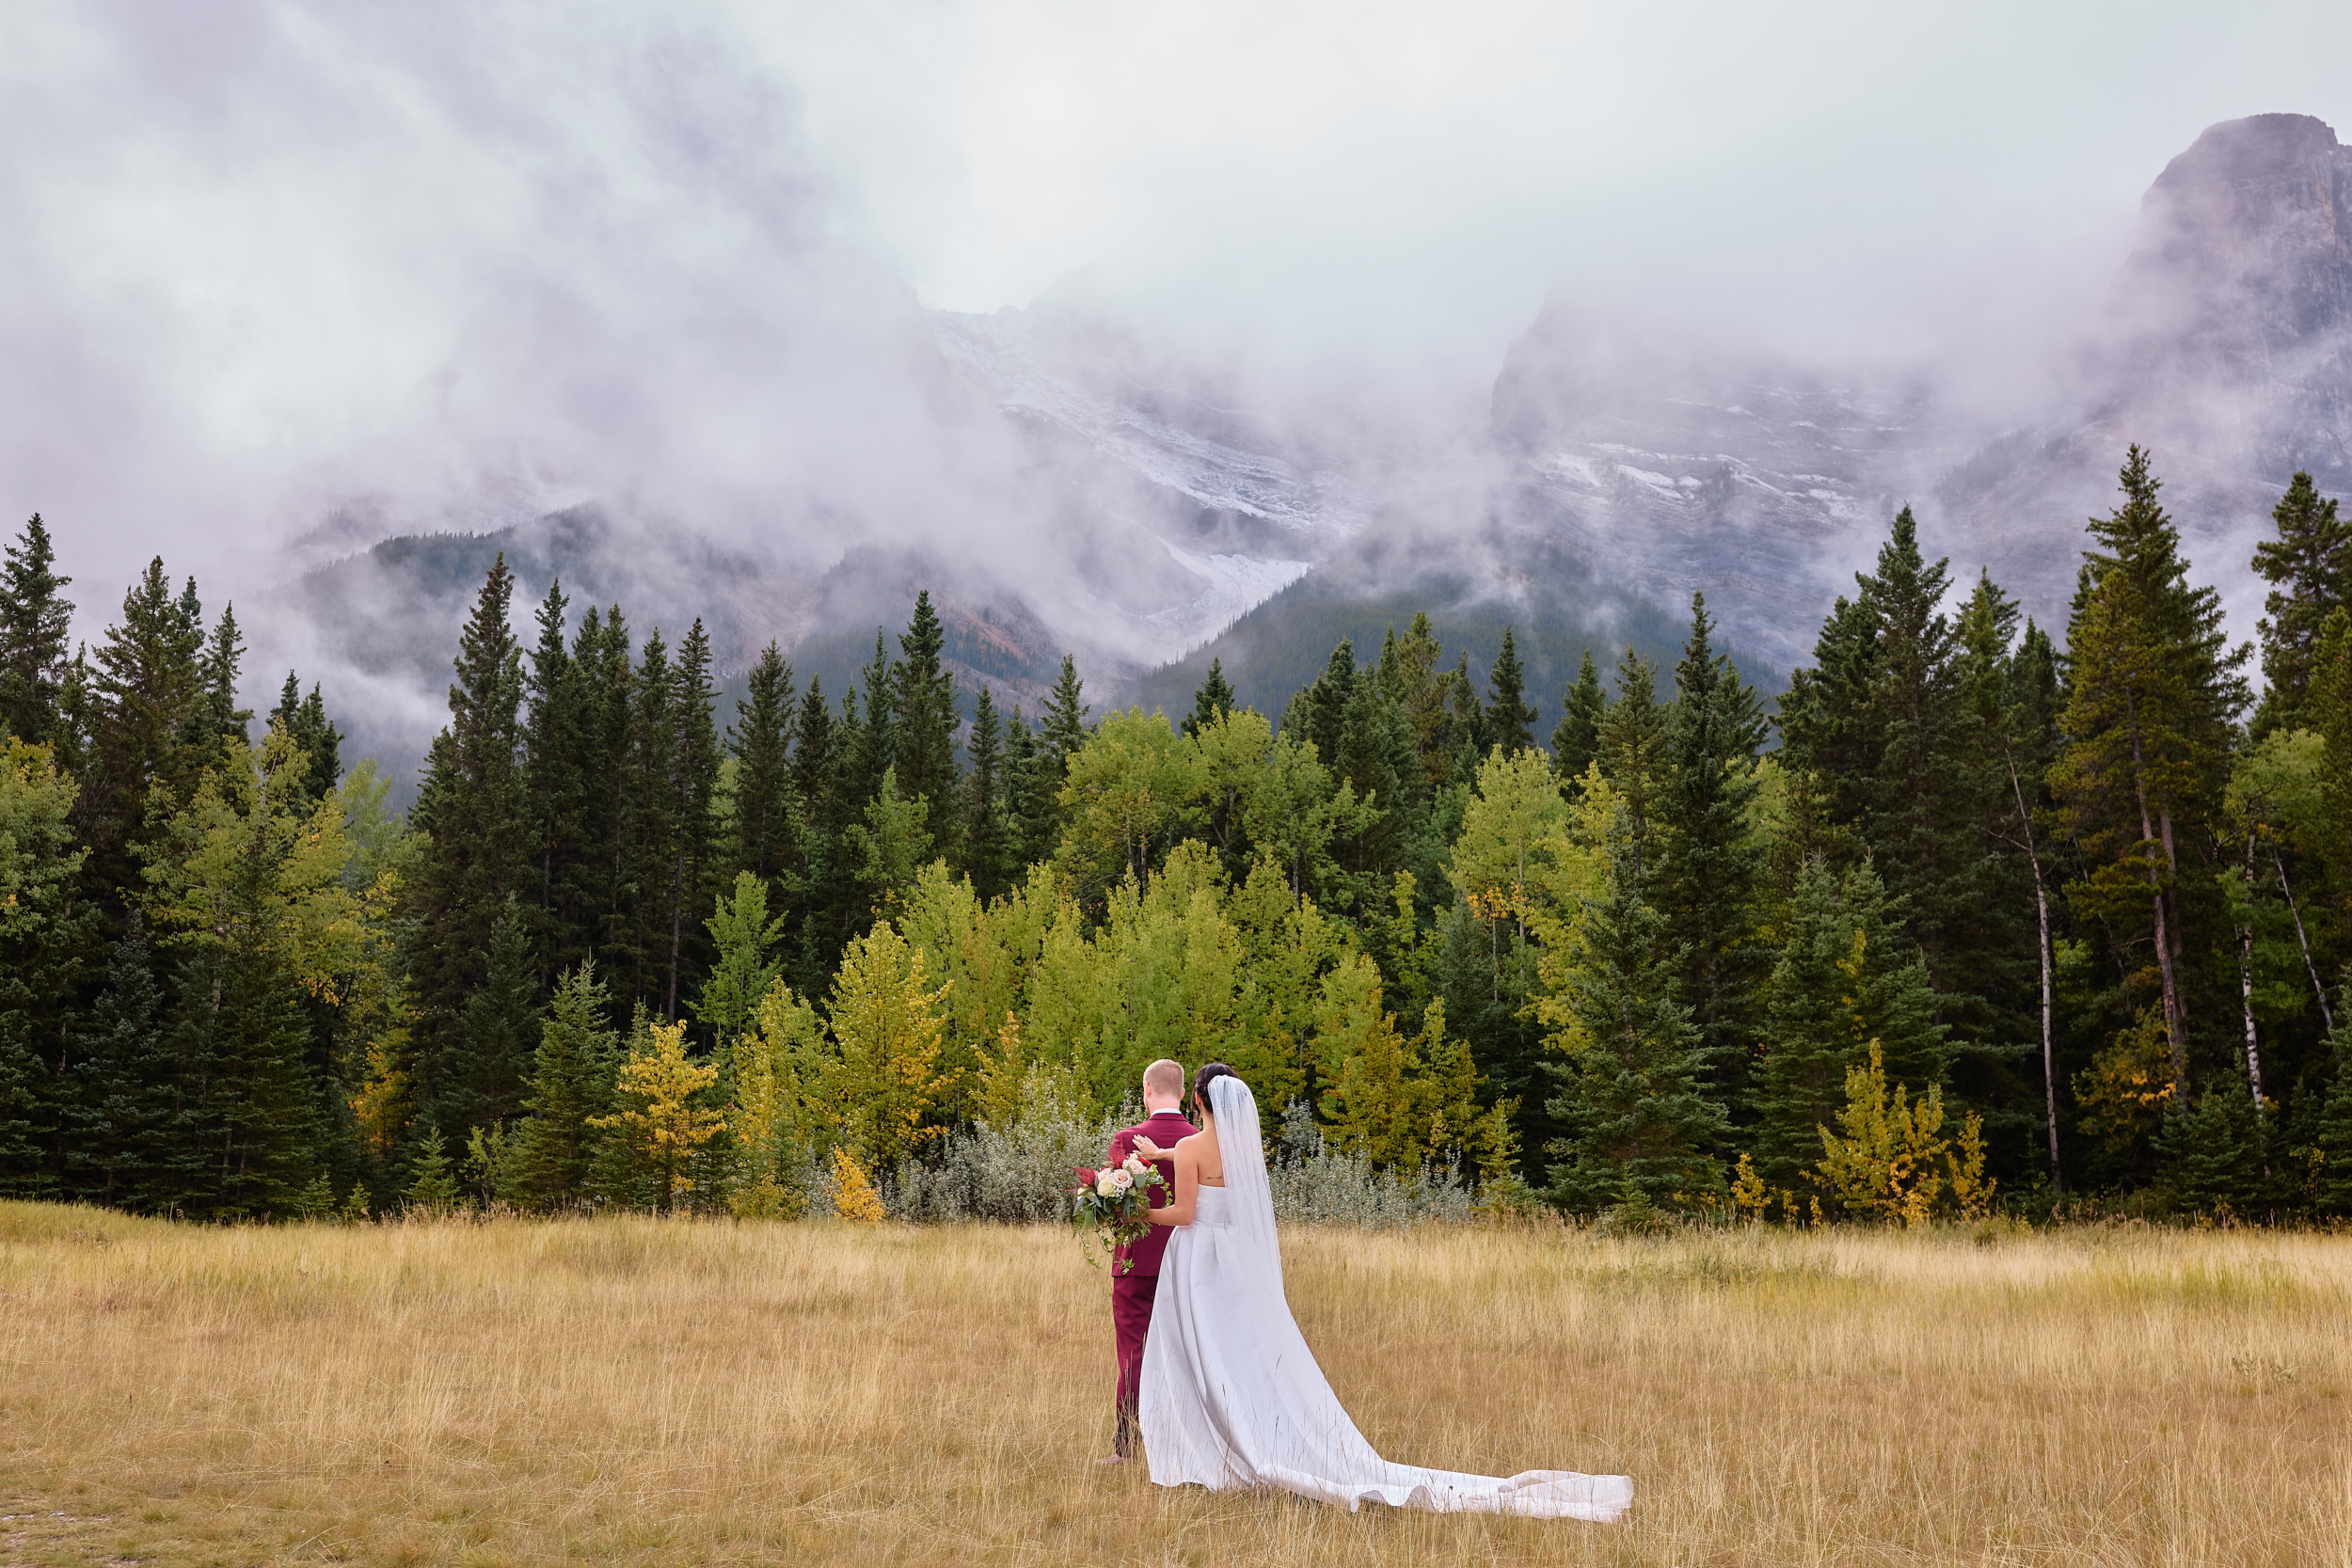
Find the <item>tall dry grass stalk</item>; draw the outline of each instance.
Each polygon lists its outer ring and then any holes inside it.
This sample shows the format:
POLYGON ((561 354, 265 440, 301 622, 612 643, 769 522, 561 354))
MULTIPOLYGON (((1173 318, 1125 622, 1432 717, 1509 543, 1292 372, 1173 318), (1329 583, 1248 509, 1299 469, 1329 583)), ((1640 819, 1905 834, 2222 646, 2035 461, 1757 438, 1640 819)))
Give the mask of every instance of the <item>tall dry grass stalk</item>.
POLYGON ((2352 1564, 2352 1242, 2267 1233, 2073 1232, 1976 1244, 1955 1234, 1727 1232, 1645 1242, 1546 1231, 1291 1232, 1289 1293, 1308 1336, 1366 1433, 1392 1458, 1470 1469, 1573 1467, 1633 1475, 1638 1501, 1620 1527, 1338 1510, 1278 1496, 1170 1492, 1091 1463, 1108 1445, 1107 1283, 1060 1230, 603 1221, 195 1229, 87 1211, 0 1204, 0 1560, 795 1563, 1873 1563, 2352 1564))

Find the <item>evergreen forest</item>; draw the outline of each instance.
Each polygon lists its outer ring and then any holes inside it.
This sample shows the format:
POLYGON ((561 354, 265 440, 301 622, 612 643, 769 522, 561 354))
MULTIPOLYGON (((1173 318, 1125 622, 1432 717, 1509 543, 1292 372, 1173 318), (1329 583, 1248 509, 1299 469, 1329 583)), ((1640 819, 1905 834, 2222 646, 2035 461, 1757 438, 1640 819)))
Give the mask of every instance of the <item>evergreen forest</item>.
POLYGON ((959 688, 928 593, 846 690, 805 687, 771 644, 724 706, 706 630, 635 626, 622 606, 523 601, 501 557, 458 637, 443 726, 405 814, 373 761, 350 766, 323 689, 289 672, 273 709, 246 710, 241 627, 152 562, 94 646, 71 646, 72 584, 38 515, 6 547, 0 612, 0 1194, 220 1221, 479 1204, 796 1213, 816 1170, 851 1193, 1036 1103, 1113 1111, 1154 1057, 1230 1062, 1287 1125, 1391 1172, 1455 1171, 1496 1209, 1743 1214, 1776 1222, 2120 1212, 2287 1223, 2352 1213, 2352 525, 2297 474, 2251 564, 2270 588, 2254 643, 2232 644, 2214 587, 2198 582, 2148 453, 2130 450, 2113 512, 2090 522, 2065 626, 2040 626, 1989 578, 1958 581, 1903 511, 1775 705, 1741 676, 1698 594, 1674 663, 1597 648, 1564 690, 1532 691, 1513 631, 1483 671, 1415 618, 1369 648, 1343 641, 1276 714, 1243 705, 1216 665, 1183 712, 1093 710, 1073 660, 1035 714, 959 688))

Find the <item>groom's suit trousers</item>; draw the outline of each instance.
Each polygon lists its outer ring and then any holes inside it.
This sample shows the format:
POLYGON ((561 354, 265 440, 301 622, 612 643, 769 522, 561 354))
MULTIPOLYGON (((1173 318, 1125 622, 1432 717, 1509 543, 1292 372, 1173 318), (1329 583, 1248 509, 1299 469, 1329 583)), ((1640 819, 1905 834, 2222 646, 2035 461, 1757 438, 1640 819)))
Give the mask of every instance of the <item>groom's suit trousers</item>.
MULTIPOLYGON (((1138 1444, 1137 1418, 1142 1359, 1155 1297, 1158 1270, 1172 1233, 1168 1227, 1153 1227, 1147 1236, 1115 1250, 1112 1280, 1113 1308, 1119 1370, 1116 1396, 1115 1452, 1130 1457, 1138 1444)), ((1143 1123, 1118 1131, 1111 1143, 1110 1164, 1121 1164, 1134 1153, 1136 1135, 1149 1134, 1156 1146, 1166 1150, 1200 1131, 1173 1109, 1156 1112, 1143 1123)), ((1169 1157, 1152 1162, 1165 1185, 1157 1201, 1164 1204, 1173 1199, 1175 1164, 1169 1157)))
POLYGON ((1138 1437, 1137 1419, 1142 1360, 1158 1282, 1157 1274, 1116 1275, 1112 1282, 1112 1304, 1117 1340, 1118 1370, 1115 1451, 1121 1456, 1132 1455, 1138 1437))

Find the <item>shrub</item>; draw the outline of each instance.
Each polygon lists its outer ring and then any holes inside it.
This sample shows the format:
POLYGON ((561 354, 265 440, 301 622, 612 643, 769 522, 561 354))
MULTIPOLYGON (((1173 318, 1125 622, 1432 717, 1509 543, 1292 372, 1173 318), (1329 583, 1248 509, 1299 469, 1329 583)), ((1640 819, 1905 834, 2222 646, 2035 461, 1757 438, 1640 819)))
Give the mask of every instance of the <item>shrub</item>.
POLYGON ((1426 1166, 1408 1172, 1377 1168, 1362 1151, 1341 1153, 1330 1150, 1305 1102, 1295 1099, 1287 1108, 1268 1174, 1277 1218, 1284 1222, 1352 1226, 1366 1228, 1400 1228, 1429 1223, 1468 1223, 1473 1216, 1476 1197, 1454 1164, 1437 1170, 1426 1166))
POLYGON ((1017 1109, 1002 1127, 985 1121, 945 1138, 930 1162, 901 1160, 889 1184, 889 1205, 894 1217, 921 1222, 988 1220, 1020 1223, 1068 1219, 1076 1169, 1100 1165, 1115 1131, 1140 1118, 1133 1103, 1098 1117, 1089 1117, 1073 1082, 1040 1064, 1029 1066, 1017 1109))
MULTIPOLYGON (((883 1186, 882 1199, 892 1217, 919 1224, 979 1220, 1019 1223, 1068 1220, 1076 1170, 1100 1164, 1115 1131, 1140 1118, 1134 1102, 1101 1117, 1089 1117, 1074 1084, 1042 1066, 1031 1065, 1013 1117, 1001 1126, 984 1122, 940 1140, 930 1161, 901 1160, 883 1186)), ((1395 1228, 1428 1223, 1468 1223, 1477 1212, 1476 1194, 1456 1165, 1404 1171, 1381 1170, 1362 1152, 1331 1151, 1304 1101, 1294 1101, 1286 1112, 1268 1171, 1277 1217, 1287 1222, 1395 1228)))

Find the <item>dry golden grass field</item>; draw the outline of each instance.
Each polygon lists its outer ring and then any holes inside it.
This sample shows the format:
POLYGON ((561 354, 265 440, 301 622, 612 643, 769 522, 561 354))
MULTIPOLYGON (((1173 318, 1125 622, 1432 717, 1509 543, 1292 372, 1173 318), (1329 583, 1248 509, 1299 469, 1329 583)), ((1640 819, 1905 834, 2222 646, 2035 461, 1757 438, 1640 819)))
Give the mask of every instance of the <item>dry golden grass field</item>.
POLYGON ((1365 1433, 1392 1458, 1497 1473, 1544 1465, 1630 1473, 1638 1500, 1620 1526, 1343 1511, 1282 1497, 1156 1490, 1135 1466, 1105 1472, 1111 1352, 1105 1282, 1061 1230, 592 1221, 199 1229, 82 1210, 0 1204, 0 1561, 10 1563, 537 1562, 1027 1564, 1826 1563, 2352 1564, 2352 1240, 2305 1235, 2086 1230, 1976 1243, 1963 1234, 1734 1232, 1615 1242, 1564 1230, 1290 1233, 1289 1293, 1308 1336, 1365 1433))

